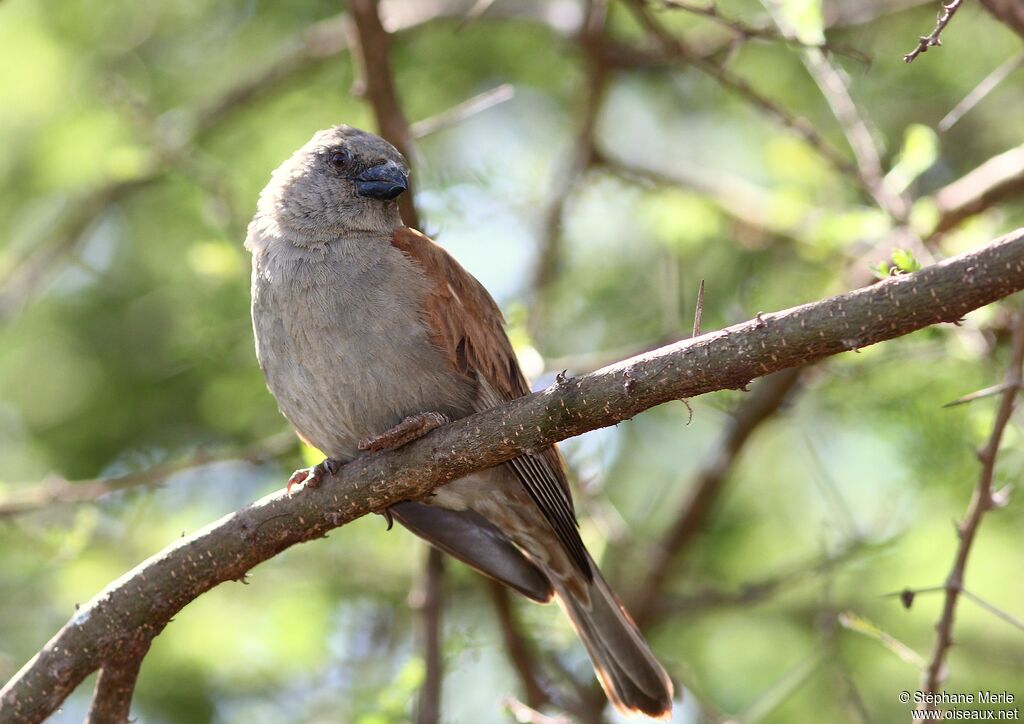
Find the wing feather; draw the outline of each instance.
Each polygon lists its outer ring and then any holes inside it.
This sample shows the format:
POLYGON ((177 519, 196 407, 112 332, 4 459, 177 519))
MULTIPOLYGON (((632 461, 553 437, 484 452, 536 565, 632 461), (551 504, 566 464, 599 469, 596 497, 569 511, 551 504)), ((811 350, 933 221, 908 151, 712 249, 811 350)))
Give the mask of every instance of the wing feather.
MULTIPOLYGON (((530 388, 518 364, 511 344, 504 330, 504 319, 498 306, 484 287, 441 247, 424 235, 406 227, 400 227, 393 233, 392 244, 421 268, 432 289, 425 300, 422 316, 433 343, 442 353, 451 368, 461 374, 473 376, 478 382, 477 410, 487 409, 530 393, 530 388)), ((589 581, 592 577, 590 563, 579 534, 563 460, 555 447, 520 456, 507 463, 552 527, 569 556, 589 581)))

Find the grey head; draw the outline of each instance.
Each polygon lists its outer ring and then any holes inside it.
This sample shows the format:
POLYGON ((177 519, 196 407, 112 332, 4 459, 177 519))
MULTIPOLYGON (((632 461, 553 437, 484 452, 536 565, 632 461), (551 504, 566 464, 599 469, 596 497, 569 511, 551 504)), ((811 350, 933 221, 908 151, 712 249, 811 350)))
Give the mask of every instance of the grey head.
POLYGON ((339 125, 318 132, 275 171, 260 196, 257 212, 250 226, 250 241, 256 236, 284 237, 299 247, 321 247, 335 239, 361 233, 388 233, 401 224, 396 198, 408 188, 408 166, 402 155, 388 142, 376 135, 345 125, 339 125))

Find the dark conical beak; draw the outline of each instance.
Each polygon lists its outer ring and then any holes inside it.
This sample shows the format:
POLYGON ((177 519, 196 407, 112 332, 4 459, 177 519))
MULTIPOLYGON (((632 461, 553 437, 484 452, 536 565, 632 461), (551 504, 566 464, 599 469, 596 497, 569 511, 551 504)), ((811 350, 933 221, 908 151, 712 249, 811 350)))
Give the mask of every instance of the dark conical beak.
POLYGON ((356 191, 358 195, 379 200, 392 200, 408 189, 408 177, 405 171, 392 160, 368 169, 355 178, 356 191))

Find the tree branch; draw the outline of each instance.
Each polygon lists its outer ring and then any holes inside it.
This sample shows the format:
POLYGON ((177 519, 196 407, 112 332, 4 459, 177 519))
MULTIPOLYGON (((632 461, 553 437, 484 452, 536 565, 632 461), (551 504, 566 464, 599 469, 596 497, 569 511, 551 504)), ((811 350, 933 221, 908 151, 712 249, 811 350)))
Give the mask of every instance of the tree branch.
POLYGON ((450 424, 396 451, 358 457, 315 488, 276 492, 170 545, 113 583, 87 604, 0 690, 0 722, 39 722, 52 713, 86 676, 106 662, 128 642, 151 639, 188 603, 222 582, 241 579, 250 569, 293 545, 325 536, 328 531, 402 500, 421 498, 441 484, 567 438, 624 421, 655 405, 724 389, 743 387, 754 378, 904 335, 932 324, 957 321, 966 313, 1024 288, 1024 228, 985 246, 918 271, 835 297, 775 313, 634 357, 584 376, 561 380, 544 390, 450 424))
POLYGON ((904 61, 909 64, 913 62, 917 56, 927 51, 930 47, 942 45, 940 36, 961 5, 963 0, 951 0, 948 4, 943 0, 934 30, 928 35, 919 37, 917 46, 910 52, 903 56, 904 61))
POLYGON ((277 434, 259 442, 241 448, 231 447, 216 451, 200 450, 181 459, 158 464, 145 469, 116 476, 83 480, 69 480, 60 476, 51 476, 36 484, 26 483, 12 486, 12 493, 0 497, 0 519, 31 512, 59 504, 90 502, 108 494, 137 487, 158 486, 177 473, 220 462, 241 461, 257 464, 280 456, 296 447, 298 441, 291 431, 277 434))
MULTIPOLYGON (((356 32, 352 34, 353 58, 357 72, 356 94, 365 96, 372 108, 377 121, 379 133, 396 147, 410 163, 414 160, 414 145, 409 126, 397 97, 390 54, 390 38, 379 17, 376 0, 351 0, 349 7, 356 32)), ((399 205, 403 219, 408 226, 420 228, 420 220, 413 203, 413 188, 410 184, 409 191, 399 198, 399 205)))
MULTIPOLYGON (((1004 381, 1006 388, 1003 393, 990 436, 984 448, 978 451, 981 468, 978 481, 963 521, 957 528, 959 544, 952 568, 945 584, 945 600, 941 616, 936 626, 937 636, 931 657, 925 671, 923 690, 930 693, 937 693, 946 677, 945 660, 949 649, 953 644, 952 636, 958 599, 962 592, 967 561, 982 519, 987 511, 998 506, 993 491, 993 480, 997 456, 1003 434, 1013 412, 1016 399, 1022 384, 1022 366, 1024 362, 1024 311, 1020 311, 1013 335, 1011 358, 1004 381)), ((927 708, 934 709, 934 705, 929 703, 927 708)))
POLYGON ((1009 198, 1024 192, 1024 144, 992 157, 960 178, 935 192, 934 197, 939 214, 939 219, 928 240, 957 226, 965 220, 1009 198))
POLYGON ((133 694, 142 661, 149 647, 149 641, 140 643, 137 650, 130 654, 104 664, 98 676, 92 702, 86 720, 86 724, 123 724, 128 721, 133 694))
POLYGON ((425 677, 420 689, 416 709, 416 724, 439 724, 441 715, 441 701, 443 678, 442 625, 444 560, 440 550, 432 546, 427 546, 419 605, 422 630, 425 671, 425 677))

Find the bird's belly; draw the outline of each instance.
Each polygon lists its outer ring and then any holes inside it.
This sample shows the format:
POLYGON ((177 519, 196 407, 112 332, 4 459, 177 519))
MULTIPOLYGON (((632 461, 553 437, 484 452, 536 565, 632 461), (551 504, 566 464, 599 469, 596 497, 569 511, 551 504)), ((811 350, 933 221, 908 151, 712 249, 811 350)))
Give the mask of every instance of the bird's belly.
POLYGON ((267 381, 280 409, 302 437, 329 456, 347 460, 357 455, 357 441, 390 429, 406 416, 426 411, 439 411, 454 419, 471 413, 476 383, 451 369, 429 340, 419 317, 416 289, 344 291, 329 287, 300 295, 291 292, 263 294, 264 306, 256 318, 257 350, 267 381))

